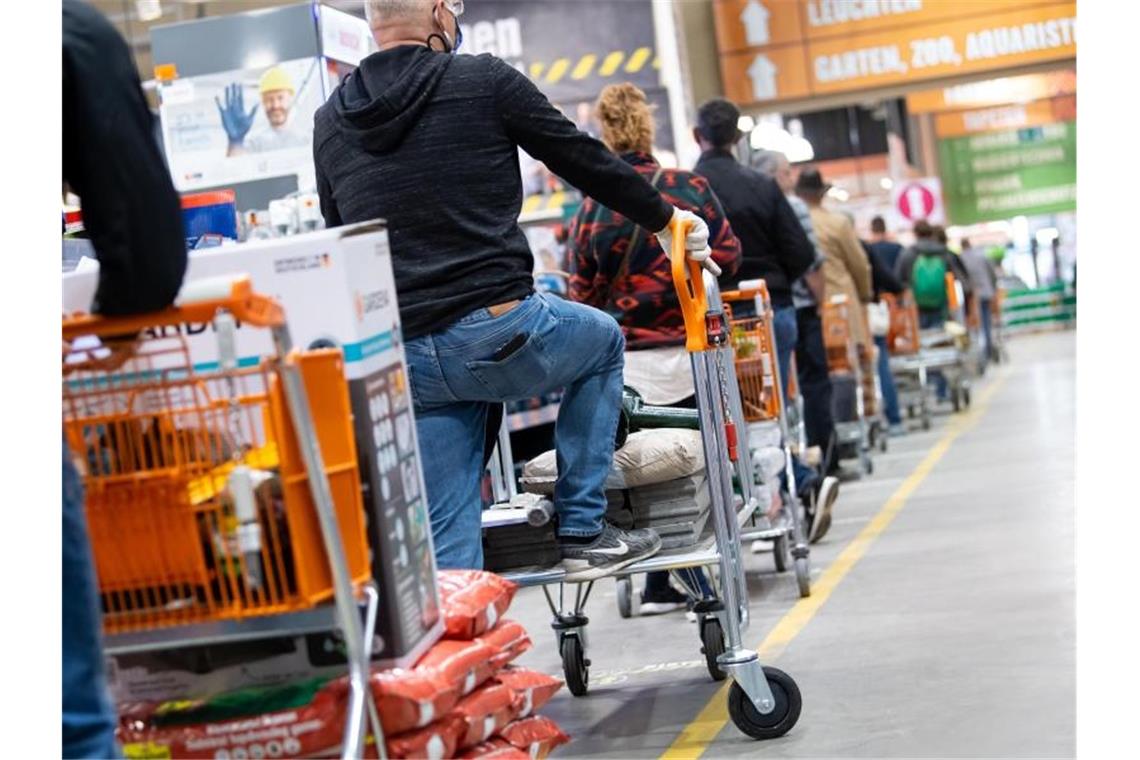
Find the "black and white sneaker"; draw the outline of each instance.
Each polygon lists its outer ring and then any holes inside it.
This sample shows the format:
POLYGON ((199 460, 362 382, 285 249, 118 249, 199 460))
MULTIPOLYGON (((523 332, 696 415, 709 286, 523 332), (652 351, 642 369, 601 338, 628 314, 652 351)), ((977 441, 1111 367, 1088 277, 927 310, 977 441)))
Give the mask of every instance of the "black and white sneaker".
POLYGON ((815 506, 809 534, 809 543, 816 543, 826 534, 830 527, 832 520, 831 512, 838 495, 839 487, 839 479, 833 476, 827 476, 823 480, 818 491, 815 496, 815 506))
POLYGON ((563 543, 561 547, 563 557, 562 566, 566 572, 565 582, 589 581, 605 576, 636 562, 653 556, 660 550, 662 541, 658 534, 652 529, 622 530, 606 521, 602 532, 592 543, 581 545, 563 543))

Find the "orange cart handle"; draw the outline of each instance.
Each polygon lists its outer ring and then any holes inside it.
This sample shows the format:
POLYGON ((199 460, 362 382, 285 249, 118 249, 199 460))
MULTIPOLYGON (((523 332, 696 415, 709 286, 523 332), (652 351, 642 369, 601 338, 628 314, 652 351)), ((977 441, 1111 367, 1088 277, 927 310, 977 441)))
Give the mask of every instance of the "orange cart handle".
POLYGON ((673 220, 671 224, 673 243, 671 256, 672 276, 680 304, 686 331, 686 349, 690 352, 706 351, 708 347, 705 319, 708 309, 701 264, 686 257, 685 241, 691 222, 683 220, 673 220), (686 263, 689 272, 686 278, 686 263))
POLYGON ((738 289, 730 291, 722 291, 721 296, 723 301, 733 302, 752 301, 759 297, 766 311, 770 309, 770 298, 766 283, 763 279, 739 282, 738 289))
POLYGON ((175 326, 186 323, 203 323, 212 321, 219 311, 226 310, 232 313, 238 321, 259 327, 276 327, 284 324, 284 312, 278 303, 270 298, 253 292, 249 275, 233 275, 187 283, 180 293, 175 306, 161 311, 122 317, 105 317, 89 314, 77 314, 64 318, 62 327, 63 337, 67 341, 82 336, 121 336, 135 334, 152 327, 175 326))

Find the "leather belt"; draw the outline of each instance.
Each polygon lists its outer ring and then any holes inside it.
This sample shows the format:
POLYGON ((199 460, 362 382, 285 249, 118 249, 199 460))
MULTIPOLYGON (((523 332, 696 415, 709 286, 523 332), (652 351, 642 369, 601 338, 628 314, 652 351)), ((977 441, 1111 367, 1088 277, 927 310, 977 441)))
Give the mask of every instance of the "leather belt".
POLYGON ((521 303, 521 300, 516 299, 511 301, 505 302, 487 307, 487 310, 493 318, 497 318, 509 312, 521 303))

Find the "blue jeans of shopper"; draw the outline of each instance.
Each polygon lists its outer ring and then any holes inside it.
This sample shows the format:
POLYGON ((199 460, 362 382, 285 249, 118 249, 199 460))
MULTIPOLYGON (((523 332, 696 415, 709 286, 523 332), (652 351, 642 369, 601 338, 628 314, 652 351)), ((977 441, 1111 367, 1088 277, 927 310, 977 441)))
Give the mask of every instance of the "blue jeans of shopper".
POLYGON ((901 417, 899 409, 897 392, 890 369, 889 354, 886 336, 875 336, 874 341, 878 349, 878 371, 883 399, 885 415, 890 425, 901 425, 901 417))
POLYGON ((116 719, 105 685, 101 641, 101 620, 95 574, 87 535, 82 486, 65 444, 63 448, 62 479, 62 757, 67 758, 109 758, 118 756, 114 735, 116 719))
MULTIPOLYGON (((788 397, 789 373, 791 369, 791 358, 796 348, 798 337, 796 309, 792 306, 775 308, 773 324, 775 335, 777 354, 777 361, 781 378, 782 390, 786 405, 791 403, 788 397)), ((818 476, 817 472, 803 463, 798 457, 792 456, 792 464, 798 494, 802 494, 816 483, 818 476)), ((786 477, 782 475, 782 485, 787 490, 786 477)))
MULTIPOLYGON (((944 310, 925 310, 919 309, 919 324, 921 330, 940 328, 945 324, 946 315, 944 310)), ((936 390, 936 395, 939 401, 945 401, 948 397, 948 382, 941 371, 936 370, 928 372, 928 379, 934 382, 936 390)))
POLYGON ((601 531, 607 505, 603 484, 610 470, 621 399, 624 339, 615 319, 598 310, 543 294, 534 294, 498 318, 480 308, 443 330, 408 341, 406 347, 437 562, 440 568, 482 568, 480 487, 486 418, 489 404, 533 397, 564 388, 555 432, 558 474, 554 497, 561 536, 591 536, 601 531), (520 347, 495 361, 494 355, 517 336, 524 336, 520 347))

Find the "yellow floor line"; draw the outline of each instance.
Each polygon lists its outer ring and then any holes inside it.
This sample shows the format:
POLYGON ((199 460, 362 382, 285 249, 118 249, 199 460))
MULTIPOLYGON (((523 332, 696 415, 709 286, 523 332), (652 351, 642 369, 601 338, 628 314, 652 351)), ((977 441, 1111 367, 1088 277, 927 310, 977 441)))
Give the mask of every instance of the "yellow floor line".
MULTIPOLYGON (((954 441, 978 423, 992 399, 1008 377, 1008 371, 1001 370, 966 413, 952 418, 946 432, 890 497, 882 508, 813 583, 811 596, 798 601, 773 628, 757 650, 762 662, 771 662, 801 632, 830 597, 834 590, 903 508, 909 498, 944 456, 954 441)), ((661 756, 662 760, 695 760, 703 754, 728 722, 727 695, 732 682, 728 680, 661 756)))

